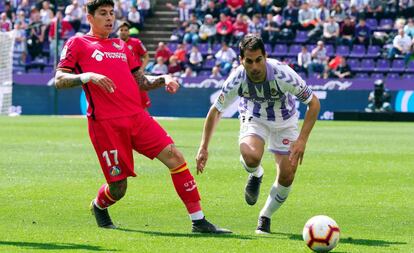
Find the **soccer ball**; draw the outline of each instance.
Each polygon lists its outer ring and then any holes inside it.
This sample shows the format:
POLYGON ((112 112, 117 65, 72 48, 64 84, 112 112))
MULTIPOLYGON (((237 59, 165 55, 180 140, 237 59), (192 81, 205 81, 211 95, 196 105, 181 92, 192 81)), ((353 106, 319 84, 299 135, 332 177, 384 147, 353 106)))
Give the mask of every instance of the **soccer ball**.
POLYGON ((304 227, 303 232, 303 238, 305 242, 309 248, 316 252, 327 252, 335 248, 339 241, 340 234, 340 230, 336 222, 331 218, 327 216, 323 215, 315 216, 308 220, 304 227))

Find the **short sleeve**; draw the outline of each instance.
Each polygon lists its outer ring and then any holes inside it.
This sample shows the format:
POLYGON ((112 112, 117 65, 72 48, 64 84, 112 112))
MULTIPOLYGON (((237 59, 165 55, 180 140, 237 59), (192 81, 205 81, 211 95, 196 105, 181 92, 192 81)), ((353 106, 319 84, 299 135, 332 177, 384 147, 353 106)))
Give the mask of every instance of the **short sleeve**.
POLYGON ((133 71, 139 68, 140 66, 136 60, 134 55, 132 51, 128 48, 126 43, 123 42, 121 43, 124 43, 124 51, 127 57, 128 64, 131 71, 133 71))
POLYGON ((76 64, 78 61, 78 46, 76 46, 80 43, 76 43, 76 37, 71 37, 66 43, 61 52, 61 56, 57 68, 70 70, 73 72, 75 69, 76 64))
POLYGON ((222 112, 234 102, 238 96, 238 90, 241 84, 243 75, 241 68, 243 66, 240 66, 237 70, 233 71, 223 84, 222 90, 221 91, 214 104, 214 105, 218 111, 222 112))
POLYGON ((285 64, 279 64, 274 68, 275 72, 275 77, 278 85, 283 93, 288 92, 293 95, 297 97, 297 99, 303 103, 307 104, 311 101, 313 93, 311 89, 301 77, 291 68, 285 64))
POLYGON ((140 56, 144 55, 148 52, 147 51, 145 47, 141 41, 138 41, 137 46, 137 51, 139 55, 140 56))

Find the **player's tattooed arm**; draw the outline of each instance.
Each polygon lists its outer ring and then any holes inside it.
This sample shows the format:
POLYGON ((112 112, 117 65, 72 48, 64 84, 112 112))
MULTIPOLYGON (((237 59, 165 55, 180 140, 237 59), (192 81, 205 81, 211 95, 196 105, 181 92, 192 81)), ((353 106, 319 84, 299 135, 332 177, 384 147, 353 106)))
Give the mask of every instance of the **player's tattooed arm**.
POLYGON ((146 90, 146 91, 154 89, 165 86, 166 91, 172 94, 176 93, 178 90, 180 85, 178 83, 173 77, 169 75, 155 76, 144 75, 143 71, 137 70, 133 72, 132 73, 136 81, 142 90, 146 90))
POLYGON ((143 75, 145 74, 141 71, 137 70, 132 73, 136 81, 142 90, 146 90, 146 91, 166 86, 166 81, 164 76, 153 76, 143 75))
POLYGON ((56 88, 60 89, 63 88, 70 88, 78 86, 80 86, 83 84, 79 75, 74 74, 67 70, 58 69, 56 72, 55 77, 55 84, 56 88))
POLYGON ((115 91, 116 87, 111 79, 103 75, 91 72, 88 72, 80 74, 74 74, 67 70, 62 69, 58 69, 55 76, 55 85, 57 89, 64 88, 69 88, 77 86, 81 86, 82 84, 91 83, 98 86, 104 90, 109 93, 113 93, 115 91))

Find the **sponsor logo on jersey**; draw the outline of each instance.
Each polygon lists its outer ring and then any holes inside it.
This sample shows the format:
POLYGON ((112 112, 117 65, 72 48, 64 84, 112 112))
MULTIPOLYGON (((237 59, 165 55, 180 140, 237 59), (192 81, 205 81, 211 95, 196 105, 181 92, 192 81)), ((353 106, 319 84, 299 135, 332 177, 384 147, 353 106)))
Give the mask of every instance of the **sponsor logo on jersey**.
POLYGON ((121 59, 121 60, 126 62, 127 61, 127 57, 125 53, 117 52, 102 52, 96 49, 93 53, 91 57, 100 62, 105 58, 103 57, 110 59, 121 59))
POLYGON ((291 142, 287 139, 283 139, 282 142, 284 145, 287 145, 291 142))
POLYGON ((104 53, 96 49, 95 50, 93 53, 91 57, 98 61, 99 62, 103 60, 104 53))
POLYGON ((112 176, 116 176, 120 174, 121 174, 121 169, 117 166, 112 166, 109 171, 110 175, 112 176))

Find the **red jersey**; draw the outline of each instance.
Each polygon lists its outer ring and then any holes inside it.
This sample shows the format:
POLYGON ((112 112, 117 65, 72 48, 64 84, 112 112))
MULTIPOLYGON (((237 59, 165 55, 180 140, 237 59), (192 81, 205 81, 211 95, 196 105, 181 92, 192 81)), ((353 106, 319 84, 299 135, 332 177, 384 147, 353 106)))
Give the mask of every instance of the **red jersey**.
POLYGON ((139 88, 137 83, 131 72, 139 68, 133 55, 122 40, 113 38, 102 39, 89 35, 70 37, 62 51, 58 68, 69 69, 78 74, 88 72, 94 72, 105 76, 111 79, 117 87, 113 93, 108 93, 98 86, 90 82, 82 85, 89 103, 87 112, 87 116, 98 120, 129 116, 142 112, 139 88))
MULTIPOLYGON (((68 34, 73 28, 71 24, 69 22, 65 20, 61 20, 60 26, 60 35, 59 33, 60 39, 66 39, 69 37, 68 34)), ((50 27, 49 32, 49 37, 53 39, 54 39, 55 33, 56 19, 54 19, 51 23, 49 27, 50 27)))
MULTIPOLYGON (((127 46, 131 51, 136 59, 137 63, 140 68, 142 64, 141 56, 145 55, 147 52, 146 48, 140 40, 136 38, 131 38, 131 37, 125 42, 127 46)), ((146 91, 140 90, 141 102, 144 109, 148 108, 151 106, 151 102, 149 97, 146 91)))
POLYGON ((142 66, 142 62, 141 57, 147 53, 147 51, 145 47, 141 41, 140 39, 130 37, 126 42, 125 40, 125 42, 130 50, 131 50, 136 58, 137 62, 138 62, 138 66, 142 66))

